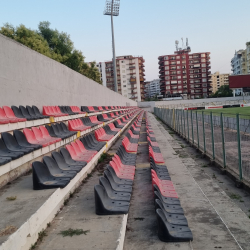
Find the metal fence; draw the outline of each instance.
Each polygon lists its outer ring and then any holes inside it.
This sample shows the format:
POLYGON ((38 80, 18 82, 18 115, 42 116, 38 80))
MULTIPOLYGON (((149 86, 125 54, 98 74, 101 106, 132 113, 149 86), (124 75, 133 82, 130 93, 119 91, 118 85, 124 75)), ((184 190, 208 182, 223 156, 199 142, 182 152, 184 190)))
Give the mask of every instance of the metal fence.
POLYGON ((227 168, 234 172, 236 176, 238 176, 239 180, 244 180, 250 182, 250 135, 250 115, 245 115, 225 113, 216 113, 198 110, 194 111, 194 110, 173 109, 155 108, 154 111, 155 115, 157 116, 170 127, 176 131, 212 159, 217 162, 225 168, 227 168))

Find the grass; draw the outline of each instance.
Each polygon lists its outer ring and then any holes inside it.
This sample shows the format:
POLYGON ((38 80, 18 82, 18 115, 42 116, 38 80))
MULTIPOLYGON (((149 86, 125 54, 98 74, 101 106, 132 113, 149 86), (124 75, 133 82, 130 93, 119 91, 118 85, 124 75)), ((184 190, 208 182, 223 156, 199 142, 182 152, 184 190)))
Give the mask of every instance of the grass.
POLYGON ((202 165, 202 168, 206 168, 208 166, 206 165, 202 165))
POLYGON ((141 217, 137 217, 133 219, 136 220, 142 221, 146 218, 141 217))
POLYGON ((228 196, 232 199, 241 200, 242 197, 239 195, 232 193, 228 196))
POLYGON ((83 231, 83 229, 73 229, 69 228, 68 230, 62 231, 58 234, 60 234, 64 237, 69 236, 71 237, 75 235, 79 235, 83 234, 85 235, 89 232, 91 231, 89 230, 83 231))
POLYGON ((104 161, 108 156, 108 154, 107 153, 103 153, 99 159, 98 158, 98 163, 100 163, 104 161))
MULTIPOLYGON (((245 118, 250 119, 250 107, 236 107, 232 108, 216 109, 206 109, 201 111, 204 111, 204 114, 210 114, 211 111, 214 115, 220 115, 220 113, 222 113, 226 116, 231 117, 235 117, 236 114, 240 114, 241 119, 242 118, 245 118)), ((197 112, 201 112, 199 109, 197 112)))
POLYGON ((6 197, 6 200, 11 201, 16 200, 17 196, 9 196, 11 197, 6 197))

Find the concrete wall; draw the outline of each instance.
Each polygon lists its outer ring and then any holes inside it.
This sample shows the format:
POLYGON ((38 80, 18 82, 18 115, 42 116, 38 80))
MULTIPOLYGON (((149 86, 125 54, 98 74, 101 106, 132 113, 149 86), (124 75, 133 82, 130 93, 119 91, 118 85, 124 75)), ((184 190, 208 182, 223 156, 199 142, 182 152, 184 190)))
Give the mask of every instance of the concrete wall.
POLYGON ((0 35, 0 106, 7 105, 7 106, 16 105, 36 105, 41 109, 43 105, 73 105, 80 106, 84 105, 107 106, 117 106, 124 105, 137 106, 137 103, 116 93, 88 78, 59 63, 4 36, 0 35))
POLYGON ((244 96, 244 101, 243 100, 243 96, 239 96, 237 97, 233 97, 215 98, 199 99, 179 100, 163 101, 159 101, 153 102, 155 101, 147 102, 140 102, 139 101, 138 106, 144 108, 151 108, 151 112, 153 112, 154 107, 160 106, 158 107, 165 106, 171 108, 175 108, 183 106, 201 106, 217 104, 219 103, 223 105, 223 104, 238 103, 250 102, 250 96, 244 96))

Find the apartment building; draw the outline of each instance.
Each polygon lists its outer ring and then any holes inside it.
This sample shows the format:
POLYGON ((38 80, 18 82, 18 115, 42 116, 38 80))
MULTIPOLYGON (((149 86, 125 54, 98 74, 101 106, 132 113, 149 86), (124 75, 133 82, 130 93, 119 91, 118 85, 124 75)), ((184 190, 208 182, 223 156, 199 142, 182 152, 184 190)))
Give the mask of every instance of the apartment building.
MULTIPOLYGON (((146 95, 145 86, 145 74, 144 63, 145 61, 142 56, 135 57, 135 56, 128 55, 126 56, 122 56, 116 57, 117 79, 118 88, 118 92, 125 97, 127 97, 135 101, 141 101, 145 100, 146 95)), ((101 74, 102 81, 104 86, 108 87, 110 89, 114 90, 113 64, 112 60, 107 62, 100 62, 97 66, 101 74)))
POLYGON ((211 80, 212 78, 212 92, 215 93, 221 86, 225 85, 229 85, 229 75, 231 74, 220 74, 218 71, 213 74, 212 75, 211 80))
POLYGON ((160 79, 156 79, 151 81, 146 82, 146 93, 148 94, 146 94, 148 98, 151 98, 161 94, 160 83, 160 79))
POLYGON ((158 57, 159 63, 161 88, 161 92, 163 97, 176 96, 181 96, 184 98, 192 99, 197 98, 203 98, 208 97, 211 92, 210 87, 211 89, 210 52, 195 53, 191 54, 191 49, 192 48, 188 47, 184 49, 178 49, 171 55, 164 55, 158 57))
POLYGON ((232 75, 239 75, 250 74, 250 42, 247 42, 246 45, 246 50, 242 49, 238 51, 235 51, 234 57, 231 59, 232 75))

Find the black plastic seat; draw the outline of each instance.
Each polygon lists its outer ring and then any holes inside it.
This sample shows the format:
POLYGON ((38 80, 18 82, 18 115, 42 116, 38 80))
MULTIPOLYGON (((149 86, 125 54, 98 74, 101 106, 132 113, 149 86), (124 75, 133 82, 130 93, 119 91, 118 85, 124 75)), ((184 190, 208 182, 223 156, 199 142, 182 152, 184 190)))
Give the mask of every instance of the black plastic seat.
POLYGON ((8 149, 2 139, 0 139, 0 157, 9 158, 11 158, 13 160, 17 159, 23 156, 25 154, 22 152, 14 152, 8 149))
POLYGON ((10 162, 11 160, 12 162, 12 158, 8 157, 1 157, 0 155, 0 166, 4 165, 10 162))
POLYGON ((48 167, 48 168, 52 176, 53 175, 55 177, 61 177, 74 178, 77 173, 76 171, 72 171, 68 170, 67 171, 60 169, 55 160, 52 158, 48 156, 43 157, 43 159, 44 164, 48 167))
POLYGON ((74 131, 69 131, 65 123, 62 122, 58 124, 62 127, 62 128, 65 133, 71 136, 75 135, 76 134, 78 133, 74 131))
POLYGON ((2 138, 6 146, 10 151, 19 152, 24 152, 22 153, 27 154, 35 150, 32 148, 26 148, 19 145, 16 140, 10 133, 5 132, 3 133, 2 134, 2 138))
POLYGON ((184 216, 184 211, 182 207, 179 205, 172 205, 160 202, 162 201, 158 199, 155 199, 155 205, 156 209, 159 208, 166 211, 167 212, 173 214, 183 214, 184 216))
POLYGON ((66 163, 72 166, 78 166, 84 164, 88 165, 87 164, 87 162, 79 161, 77 161, 73 160, 70 154, 66 148, 62 148, 61 147, 60 152, 62 155, 66 163))
POLYGON ((93 123, 92 123, 89 117, 82 117, 84 118, 80 118, 84 125, 87 126, 93 127, 97 125, 93 123))
POLYGON ((34 111, 37 117, 38 116, 41 118, 49 118, 49 116, 46 116, 42 115, 37 107, 33 105, 32 108, 34 111))
POLYGON ((36 115, 36 114, 33 109, 29 106, 27 104, 26 109, 31 117, 34 119, 42 119, 44 118, 39 115, 36 115))
POLYGON ((37 120, 37 118, 35 117, 30 116, 30 115, 26 109, 25 107, 20 105, 19 108, 24 117, 28 120, 37 120))
POLYGON ((104 145, 100 144, 96 143, 98 144, 95 144, 92 142, 90 137, 89 136, 88 134, 87 136, 85 136, 79 140, 83 143, 83 144, 86 149, 89 150, 96 151, 100 151, 104 145))
POLYGON ((119 132, 115 131, 112 131, 109 126, 104 126, 103 129, 105 130, 106 134, 115 135, 119 132))
POLYGON ((130 193, 114 191, 111 186, 107 179, 105 178, 100 178, 99 181, 100 185, 102 185, 107 193, 110 199, 117 200, 126 201, 130 201, 131 197, 131 194, 130 193))
POLYGON ((161 241, 166 242, 186 242, 191 241, 193 240, 193 236, 191 231, 189 227, 187 226, 177 226, 169 223, 162 210, 161 209, 157 209, 156 212, 158 224, 158 236, 161 241))
POLYGON ((110 120, 108 119, 106 119, 102 116, 104 115, 99 114, 101 115, 97 115, 97 119, 102 122, 106 122, 110 120))
MULTIPOLYGON (((111 174, 108 174, 104 176, 106 177, 105 178, 108 180, 113 190, 118 191, 132 193, 132 187, 131 185, 123 184, 119 184, 115 182, 111 174)), ((104 178, 104 177, 100 177, 100 178, 104 178)))
POLYGON ((126 201, 119 201, 110 199, 104 187, 100 185, 95 185, 94 189, 95 199, 95 211, 97 215, 106 215, 123 214, 127 214, 129 209, 129 205, 130 203, 126 201))
POLYGON ((46 165, 41 162, 40 162, 37 161, 32 163, 32 168, 33 172, 32 176, 33 178, 33 189, 36 190, 50 189, 57 188, 64 188, 70 182, 70 178, 58 178, 51 175, 46 165))
POLYGON ((68 138, 74 135, 75 133, 74 132, 72 133, 69 131, 65 131, 61 123, 59 123, 55 124, 55 125, 60 134, 66 136, 68 138))
POLYGON ((11 106, 11 108, 13 111, 16 117, 29 120, 33 120, 32 119, 28 119, 25 117, 24 116, 19 108, 15 106, 11 106))
POLYGON ((107 170, 104 171, 104 175, 105 175, 105 171, 112 175, 112 177, 115 181, 116 183, 121 184, 133 185, 133 180, 129 179, 119 178, 116 174, 113 168, 109 165, 107 166, 107 170))
POLYGON ((116 128, 123 128, 124 126, 123 125, 119 125, 117 121, 114 121, 114 124, 116 128))
POLYGON ((56 136, 60 138, 65 139, 69 137, 68 135, 65 135, 65 133, 61 133, 58 128, 57 125, 58 124, 52 124, 51 126, 56 136))
POLYGON ((22 132, 18 130, 14 130, 13 134, 16 140, 19 145, 25 148, 30 148, 36 150, 42 148, 42 145, 38 145, 32 144, 28 142, 25 136, 22 132))
POLYGON ((52 157, 56 162, 60 169, 65 170, 74 170, 72 171, 80 172, 85 165, 86 167, 86 163, 80 164, 78 165, 80 166, 74 166, 74 165, 72 166, 66 163, 66 162, 63 156, 58 152, 52 152, 52 157))
MULTIPOLYGON (((49 133, 51 137, 57 137, 57 138, 59 137, 55 134, 53 129, 52 126, 46 125, 45 126, 45 127, 49 133)), ((62 138, 61 136, 60 138, 62 138)))
POLYGON ((157 191, 154 191, 155 199, 155 200, 157 199, 161 200, 161 202, 166 204, 173 205, 181 205, 180 202, 181 201, 177 198, 167 197, 160 195, 162 194, 157 191))

